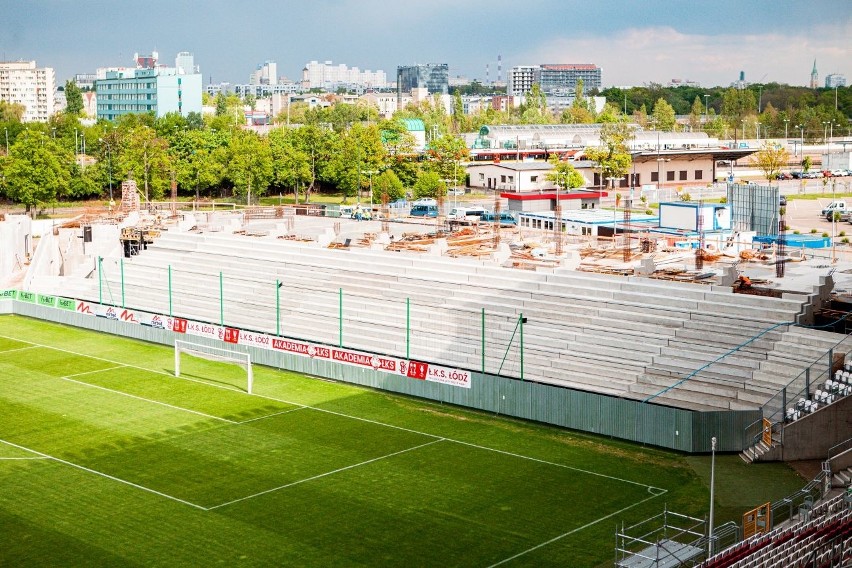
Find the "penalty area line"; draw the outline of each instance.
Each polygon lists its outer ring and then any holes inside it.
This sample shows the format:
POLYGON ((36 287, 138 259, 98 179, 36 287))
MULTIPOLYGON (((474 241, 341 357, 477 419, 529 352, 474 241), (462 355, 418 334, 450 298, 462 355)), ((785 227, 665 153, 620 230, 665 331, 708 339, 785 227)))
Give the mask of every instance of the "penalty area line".
POLYGON ((238 424, 238 422, 221 417, 208 414, 190 409, 177 406, 117 390, 77 380, 67 377, 59 377, 62 380, 88 387, 97 389, 142 401, 166 407, 171 409, 190 413, 207 418, 216 420, 232 424, 238 424))
POLYGON ((209 509, 202 506, 132 482, 59 458, 36 450, 1 439, 0 443, 35 454, 44 459, 48 459, 95 475, 133 487, 137 489, 163 497, 167 499, 187 505, 196 509, 205 511, 209 509))
POLYGON ((626 507, 574 529, 528 549, 511 556, 491 565, 487 568, 492 568, 499 566, 539 549, 549 545, 566 537, 583 530, 644 503, 660 496, 668 491, 662 489, 662 493, 655 494, 631 505, 626 507))
POLYGON ((266 490, 230 501, 216 505, 208 507, 207 510, 213 510, 260 496, 281 490, 348 470, 382 460, 419 449, 443 441, 443 437, 420 445, 405 449, 385 455, 320 474, 266 490))

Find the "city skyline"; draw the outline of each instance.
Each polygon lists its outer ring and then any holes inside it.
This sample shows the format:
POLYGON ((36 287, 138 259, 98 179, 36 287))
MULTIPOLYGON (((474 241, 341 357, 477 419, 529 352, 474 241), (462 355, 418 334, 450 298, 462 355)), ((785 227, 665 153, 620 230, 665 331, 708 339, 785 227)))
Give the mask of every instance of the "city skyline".
POLYGON ((86 10, 67 0, 35 0, 31 2, 0 1, 6 21, 0 40, 0 60, 36 60, 39 67, 54 67, 59 85, 77 73, 92 73, 98 67, 131 66, 134 53, 160 52, 160 62, 172 66, 178 51, 191 51, 203 74, 203 83, 245 83, 258 64, 268 60, 277 61, 278 74, 298 82, 304 64, 317 59, 394 75, 397 67, 417 63, 448 63, 451 77, 461 76, 482 81, 504 81, 511 66, 550 63, 593 63, 603 69, 602 86, 665 84, 674 79, 695 81, 706 87, 731 85, 743 70, 747 82, 775 82, 807 86, 815 59, 821 80, 831 72, 850 76, 852 23, 847 4, 841 0, 820 0, 809 3, 762 0, 743 2, 725 0, 709 5, 651 0, 641 3, 628 1, 606 2, 590 12, 587 4, 577 1, 529 0, 521 11, 509 0, 493 0, 486 6, 457 4, 448 0, 414 1, 389 5, 378 0, 329 0, 295 5, 259 0, 242 10, 217 0, 202 5, 154 0, 146 3, 144 13, 134 14, 131 27, 116 24, 123 2, 89 2, 86 10), (497 57, 502 55, 502 72, 498 77, 497 57))

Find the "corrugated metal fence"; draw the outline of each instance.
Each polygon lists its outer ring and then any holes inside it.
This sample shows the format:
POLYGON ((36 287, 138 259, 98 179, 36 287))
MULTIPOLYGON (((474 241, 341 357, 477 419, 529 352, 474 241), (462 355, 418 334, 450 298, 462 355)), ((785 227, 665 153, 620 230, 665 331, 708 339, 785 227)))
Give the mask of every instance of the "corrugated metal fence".
MULTIPOLYGON (((760 418, 760 411, 737 411, 697 412, 481 373, 473 373, 471 389, 466 389, 434 382, 421 381, 373 370, 251 347, 241 347, 251 354, 252 360, 259 364, 481 410, 496 414, 532 420, 578 430, 689 453, 710 452, 710 439, 715 436, 719 441, 718 451, 742 451, 747 445, 744 433, 746 426, 760 418)), ((0 313, 12 313, 165 345, 174 345, 175 334, 170 331, 45 307, 15 300, 0 301, 0 313)), ((220 341, 193 336, 195 342, 221 347, 220 341)))

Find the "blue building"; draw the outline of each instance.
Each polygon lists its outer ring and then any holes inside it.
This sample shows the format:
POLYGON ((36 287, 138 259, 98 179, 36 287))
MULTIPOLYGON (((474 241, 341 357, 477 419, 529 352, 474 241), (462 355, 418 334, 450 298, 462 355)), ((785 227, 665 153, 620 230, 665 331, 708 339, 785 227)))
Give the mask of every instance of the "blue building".
POLYGON ((177 69, 164 67, 149 69, 135 69, 106 72, 106 78, 94 81, 97 94, 97 119, 113 120, 125 114, 154 112, 158 118, 170 113, 177 113, 186 117, 190 112, 202 113, 202 76, 198 74, 179 74, 177 69))

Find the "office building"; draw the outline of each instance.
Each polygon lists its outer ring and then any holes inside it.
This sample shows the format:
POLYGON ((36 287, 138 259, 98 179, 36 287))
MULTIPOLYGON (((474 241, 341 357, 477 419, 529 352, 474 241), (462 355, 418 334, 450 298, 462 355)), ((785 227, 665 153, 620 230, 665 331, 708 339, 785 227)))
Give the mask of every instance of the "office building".
POLYGON ((35 61, 0 62, 0 100, 10 103, 23 105, 25 109, 22 120, 26 122, 46 122, 55 110, 55 73, 53 68, 37 68, 35 61))
POLYGON ((538 84, 543 93, 555 95, 574 95, 579 80, 583 81, 585 91, 601 88, 601 68, 591 64, 543 64, 541 65, 529 65, 512 67, 508 73, 508 94, 515 96, 528 94, 534 84, 538 84))
POLYGON ((277 63, 273 61, 266 61, 262 64, 259 64, 254 72, 250 75, 249 84, 254 85, 274 85, 278 83, 277 70, 277 63))
POLYGON ((179 52, 176 57, 175 64, 178 74, 196 74, 200 73, 200 68, 195 64, 193 52, 179 52))
POLYGON ((176 68, 158 67, 160 68, 144 68, 115 71, 107 71, 105 78, 96 80, 97 100, 97 119, 113 120, 125 114, 153 112, 158 118, 173 112, 185 116, 192 112, 201 113, 202 76, 198 74, 179 75, 176 68))
POLYGON ((397 100, 402 100, 403 95, 407 94, 416 89, 426 89, 429 94, 438 94, 447 95, 449 91, 449 79, 448 64, 417 64, 409 66, 399 66, 397 70, 397 100))
POLYGON ((843 74, 826 74, 825 81, 825 88, 832 88, 845 87, 847 84, 846 78, 843 74))

